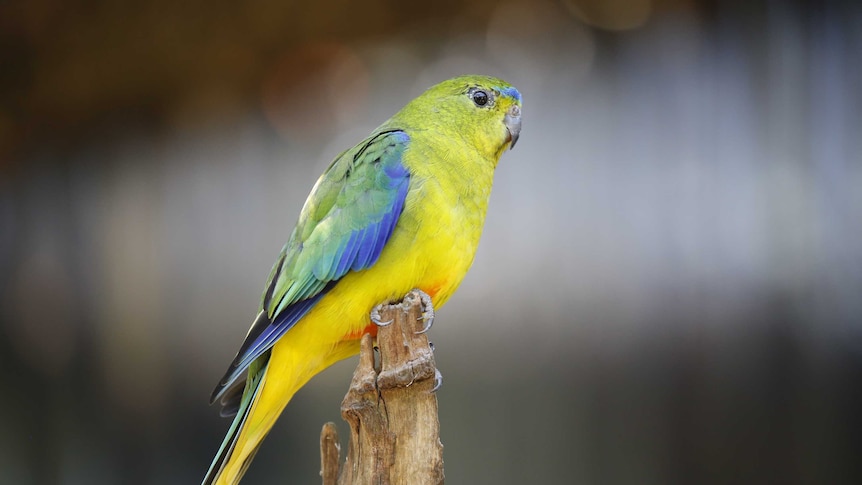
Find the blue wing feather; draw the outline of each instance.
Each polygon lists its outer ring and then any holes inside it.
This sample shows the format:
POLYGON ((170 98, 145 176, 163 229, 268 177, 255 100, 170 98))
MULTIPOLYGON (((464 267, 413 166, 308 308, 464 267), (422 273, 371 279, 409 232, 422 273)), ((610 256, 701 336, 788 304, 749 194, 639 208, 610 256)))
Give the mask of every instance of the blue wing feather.
POLYGON ((294 325, 333 287, 335 282, 331 281, 325 286, 323 290, 316 294, 312 297, 298 302, 279 314, 254 340, 246 351, 238 355, 235 360, 234 365, 239 368, 245 368, 258 356, 273 345, 276 340, 288 329, 294 325))
POLYGON ((358 248, 358 252, 352 263, 352 269, 357 270, 368 266, 371 253, 378 237, 381 228, 381 224, 377 224, 366 229, 362 243, 358 248))
POLYGON ((364 233, 369 229, 365 228, 359 231, 354 231, 351 235, 348 243, 343 251, 335 269, 335 274, 346 274, 347 269, 349 268, 352 261, 356 259, 357 252, 360 248, 364 237, 364 233))

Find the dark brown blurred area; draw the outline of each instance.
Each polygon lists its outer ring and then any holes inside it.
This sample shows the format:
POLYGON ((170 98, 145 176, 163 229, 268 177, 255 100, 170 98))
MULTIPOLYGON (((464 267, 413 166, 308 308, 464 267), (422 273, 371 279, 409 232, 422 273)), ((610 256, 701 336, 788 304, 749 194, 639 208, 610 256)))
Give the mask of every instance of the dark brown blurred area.
POLYGON ((9 165, 20 150, 49 141, 62 144, 77 143, 117 123, 160 127, 179 119, 192 124, 208 116, 229 116, 260 100, 261 85, 279 63, 290 63, 290 76, 279 78, 281 90, 322 68, 334 52, 307 46, 347 44, 424 30, 430 40, 453 32, 448 28, 440 32, 438 26, 456 18, 465 31, 487 22, 496 1, 399 2, 387 0, 310 2, 258 0, 243 2, 169 1, 39 1, 9 2, 0 5, 0 94, 0 160, 9 165))
MULTIPOLYGON (((206 400, 250 324, 266 276, 314 181, 335 155, 352 145, 428 86, 457 74, 497 74, 517 86, 524 97, 523 133, 516 149, 505 154, 497 173, 483 240, 472 271, 431 330, 444 380, 438 396, 448 484, 862 484, 862 387, 862 116, 862 3, 846 1, 541 0, 409 2, 387 1, 103 2, 37 0, 0 3, 0 383, 0 484, 182 484, 199 482, 229 425, 206 400)), ((350 359, 317 377, 295 397, 262 448, 244 483, 317 483, 317 438, 324 421, 339 421, 339 406, 355 362, 350 359)))

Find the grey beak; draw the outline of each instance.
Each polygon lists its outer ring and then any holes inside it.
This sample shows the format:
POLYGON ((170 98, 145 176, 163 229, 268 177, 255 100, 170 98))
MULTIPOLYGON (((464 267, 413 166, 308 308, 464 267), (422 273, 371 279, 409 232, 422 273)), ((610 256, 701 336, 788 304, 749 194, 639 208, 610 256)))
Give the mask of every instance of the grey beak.
POLYGON ((521 129, 521 124, 520 107, 516 105, 513 105, 504 117, 504 122, 510 137, 510 149, 514 148, 519 136, 521 129))

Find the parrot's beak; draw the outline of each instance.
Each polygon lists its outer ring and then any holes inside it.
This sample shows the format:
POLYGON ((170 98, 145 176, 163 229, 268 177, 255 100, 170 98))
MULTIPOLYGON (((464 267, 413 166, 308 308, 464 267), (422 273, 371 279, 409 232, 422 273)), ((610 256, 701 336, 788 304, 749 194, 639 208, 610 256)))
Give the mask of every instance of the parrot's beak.
POLYGON ((514 148, 519 136, 521 129, 521 115, 520 106, 513 104, 504 117, 504 123, 509 134, 510 149, 514 148))

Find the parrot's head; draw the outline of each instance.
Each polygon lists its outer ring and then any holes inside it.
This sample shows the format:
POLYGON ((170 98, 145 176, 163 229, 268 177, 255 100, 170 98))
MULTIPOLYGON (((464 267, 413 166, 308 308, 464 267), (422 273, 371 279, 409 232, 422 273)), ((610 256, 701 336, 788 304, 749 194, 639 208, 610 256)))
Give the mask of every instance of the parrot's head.
POLYGON ((488 76, 468 75, 447 80, 432 87, 405 107, 400 114, 412 118, 421 119, 424 125, 433 125, 450 139, 459 138, 474 146, 496 164, 505 149, 514 147, 518 140, 521 128, 521 95, 517 89, 503 80, 488 76))

